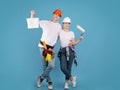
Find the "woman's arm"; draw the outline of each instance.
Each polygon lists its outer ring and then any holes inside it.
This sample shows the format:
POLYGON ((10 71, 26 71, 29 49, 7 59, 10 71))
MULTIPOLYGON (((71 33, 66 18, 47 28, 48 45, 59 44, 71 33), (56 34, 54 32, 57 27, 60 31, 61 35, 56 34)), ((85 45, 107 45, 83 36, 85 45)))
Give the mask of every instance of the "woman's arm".
POLYGON ((83 36, 80 36, 80 37, 77 41, 73 38, 72 37, 70 44, 69 42, 69 46, 73 45, 74 46, 78 44, 83 38, 83 36))

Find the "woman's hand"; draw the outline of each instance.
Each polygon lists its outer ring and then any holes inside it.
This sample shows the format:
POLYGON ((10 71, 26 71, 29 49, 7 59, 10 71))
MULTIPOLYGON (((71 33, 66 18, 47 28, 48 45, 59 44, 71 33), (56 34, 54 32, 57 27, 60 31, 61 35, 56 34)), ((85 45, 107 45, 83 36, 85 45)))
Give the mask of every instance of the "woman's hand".
POLYGON ((74 43, 70 41, 70 44, 69 42, 68 46, 72 46, 73 44, 74 43))
POLYGON ((75 39, 71 39, 69 44, 67 45, 72 46, 77 45, 83 38, 83 36, 80 36, 80 37, 76 42, 75 39))
POLYGON ((71 42, 67 45, 72 46, 73 46, 75 42, 76 41, 72 38, 70 41, 71 42))
POLYGON ((79 39, 81 40, 85 37, 82 36, 81 35, 79 39))

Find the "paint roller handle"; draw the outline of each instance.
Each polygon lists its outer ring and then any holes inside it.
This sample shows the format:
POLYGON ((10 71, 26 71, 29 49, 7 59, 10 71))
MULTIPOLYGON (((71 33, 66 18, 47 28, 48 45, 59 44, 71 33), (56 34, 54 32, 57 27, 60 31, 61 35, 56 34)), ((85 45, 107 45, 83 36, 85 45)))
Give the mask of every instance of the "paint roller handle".
POLYGON ((80 36, 83 36, 84 32, 83 34, 82 32, 80 36))

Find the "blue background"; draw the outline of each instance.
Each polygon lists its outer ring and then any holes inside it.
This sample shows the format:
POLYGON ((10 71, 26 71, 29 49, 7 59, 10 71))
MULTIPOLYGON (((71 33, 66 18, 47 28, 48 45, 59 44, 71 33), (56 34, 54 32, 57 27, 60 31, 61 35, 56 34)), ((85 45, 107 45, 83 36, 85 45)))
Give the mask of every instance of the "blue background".
MULTIPOLYGON (((47 90, 47 86, 46 82, 43 82, 43 86, 40 88, 36 88, 36 83, 37 77, 42 71, 42 66, 40 58, 39 50, 37 46, 42 33, 41 29, 35 29, 29 30, 27 29, 26 18, 29 17, 31 8, 36 10, 36 17, 40 17, 40 19, 50 20, 52 17, 52 13, 55 9, 60 8, 63 12, 63 16, 60 20, 60 23, 64 17, 68 16, 72 19, 71 30, 75 32, 76 38, 77 40, 80 36, 80 32, 75 28, 76 24, 80 24, 82 26, 86 29, 86 33, 84 35, 84 40, 80 44, 76 46, 79 64, 77 68, 73 65, 73 75, 77 76, 77 88, 70 88, 70 90, 120 90, 120 47, 119 49, 120 43, 119 36, 120 30, 120 0, 0 0, 0 90, 47 90)), ((64 80, 64 76, 60 70, 58 57, 56 59, 56 65, 51 74, 54 84, 54 90, 63 90, 64 80)), ((59 46, 59 41, 55 48, 57 53, 59 46)))

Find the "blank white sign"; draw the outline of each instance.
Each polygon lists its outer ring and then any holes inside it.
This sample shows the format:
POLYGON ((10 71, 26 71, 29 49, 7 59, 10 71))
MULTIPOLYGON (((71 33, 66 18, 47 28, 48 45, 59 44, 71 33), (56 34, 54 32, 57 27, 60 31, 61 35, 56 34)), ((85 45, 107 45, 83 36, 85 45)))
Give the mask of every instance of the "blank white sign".
POLYGON ((39 18, 27 18, 26 21, 27 21, 27 25, 28 29, 37 28, 39 28, 39 18))

